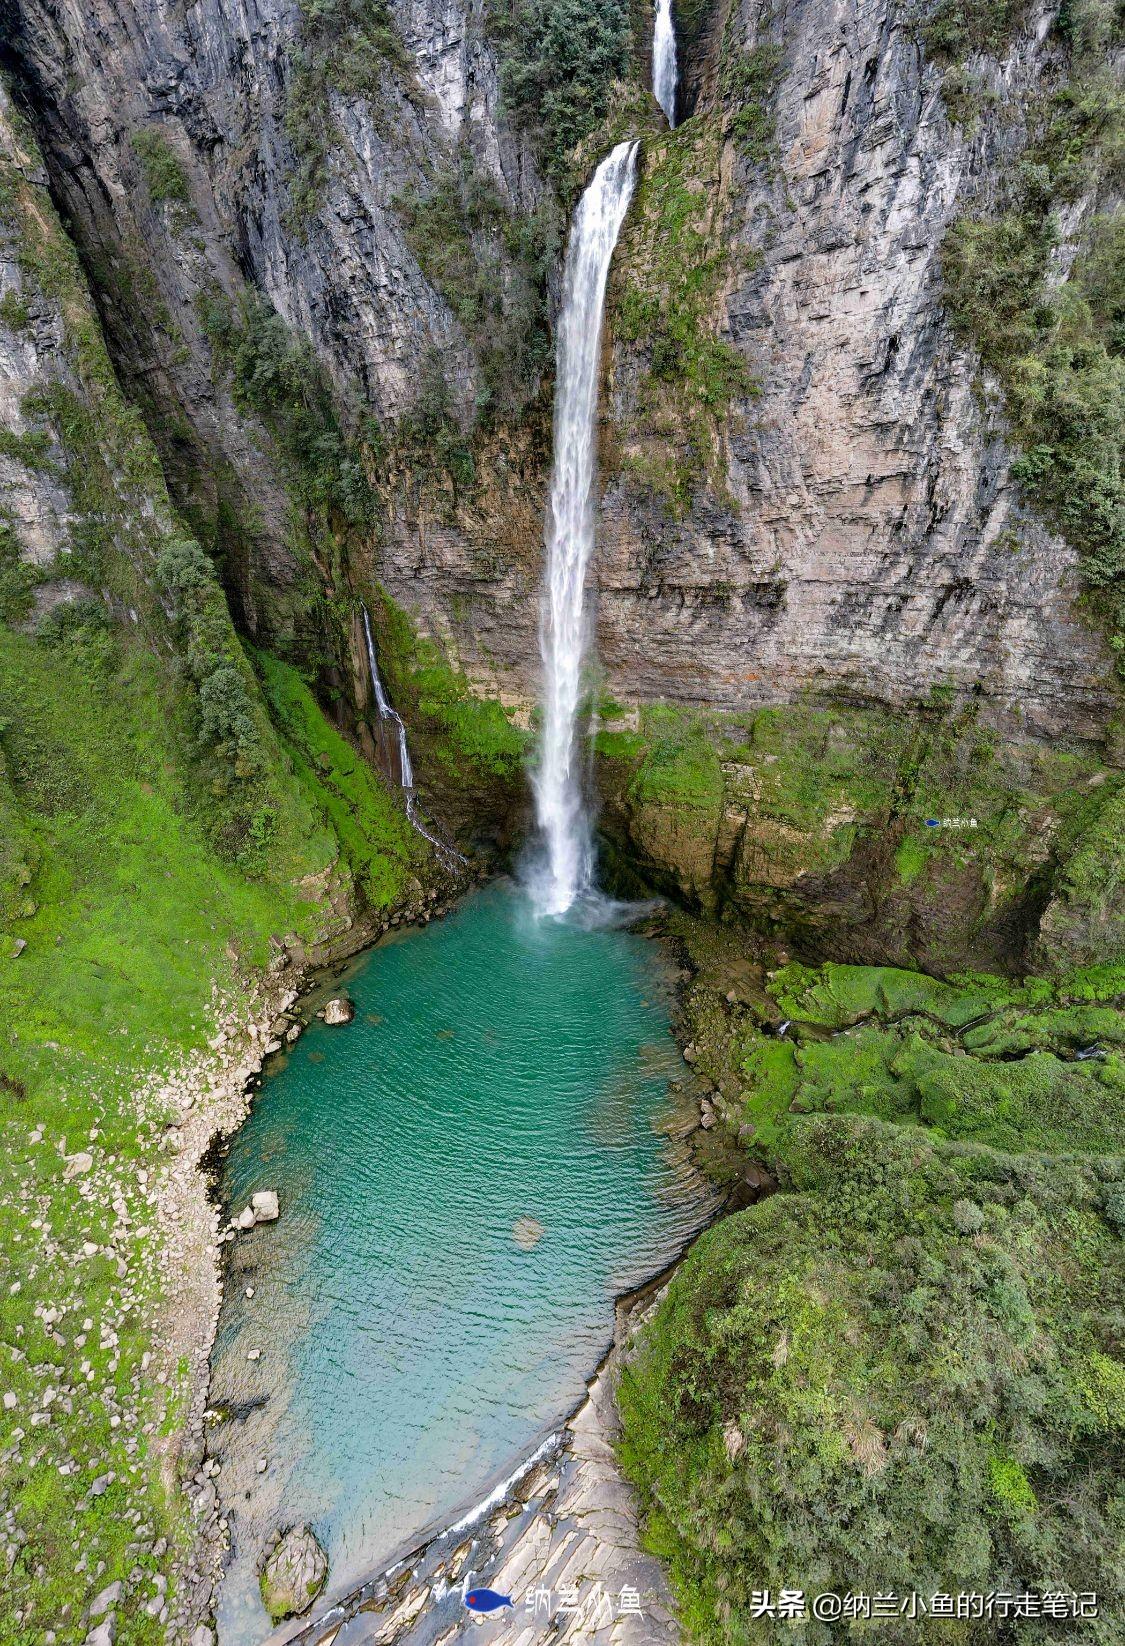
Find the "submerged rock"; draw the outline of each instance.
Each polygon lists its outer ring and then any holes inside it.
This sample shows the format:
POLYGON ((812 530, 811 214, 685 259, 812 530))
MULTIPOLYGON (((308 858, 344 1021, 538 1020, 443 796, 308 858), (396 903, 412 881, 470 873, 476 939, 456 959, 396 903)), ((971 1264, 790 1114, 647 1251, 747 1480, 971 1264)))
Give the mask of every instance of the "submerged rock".
POLYGON ((260 1585, 263 1602, 274 1624, 291 1615, 299 1615, 306 1611, 325 1585, 328 1568, 327 1555, 312 1529, 308 1525, 288 1529, 267 1556, 260 1575, 260 1585))
POLYGON ((522 1250, 531 1250, 539 1243, 545 1232, 544 1226, 535 1218, 525 1215, 516 1219, 512 1228, 512 1234, 515 1242, 522 1250))
POLYGON ((324 1009, 324 1020, 327 1025, 333 1026, 347 1024, 351 1022, 355 1014, 354 1005, 344 997, 337 997, 328 1001, 324 1009))

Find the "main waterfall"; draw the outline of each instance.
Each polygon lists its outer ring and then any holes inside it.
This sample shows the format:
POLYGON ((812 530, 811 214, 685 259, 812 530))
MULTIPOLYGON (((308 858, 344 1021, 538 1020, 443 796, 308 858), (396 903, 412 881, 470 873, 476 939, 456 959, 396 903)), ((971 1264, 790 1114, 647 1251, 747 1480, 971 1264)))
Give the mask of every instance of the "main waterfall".
POLYGON ((676 43, 671 0, 656 0, 653 45, 653 92, 667 118, 670 127, 676 127, 677 62, 676 43))
POLYGON ((595 535, 592 497, 595 469, 600 341, 607 280, 613 250, 633 191, 637 142, 618 144, 599 165, 575 212, 566 255, 563 304, 558 333, 553 469, 546 528, 547 573, 540 641, 544 670, 542 741, 534 783, 537 821, 545 851, 529 878, 532 898, 540 914, 563 915, 593 879, 593 841, 581 789, 577 728, 585 639, 584 584, 595 535))

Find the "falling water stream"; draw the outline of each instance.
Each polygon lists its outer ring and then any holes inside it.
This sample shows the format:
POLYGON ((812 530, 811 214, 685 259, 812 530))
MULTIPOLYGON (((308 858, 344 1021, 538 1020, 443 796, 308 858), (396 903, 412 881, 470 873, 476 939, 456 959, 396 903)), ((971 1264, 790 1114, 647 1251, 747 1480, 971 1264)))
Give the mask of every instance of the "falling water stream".
POLYGON ((676 43, 671 0, 656 0, 653 46, 653 92, 667 118, 670 127, 676 127, 677 60, 676 43))
POLYGON ((558 332, 553 468, 546 526, 547 576, 540 640, 544 670, 542 741, 534 783, 537 821, 543 848, 528 879, 532 899, 540 914, 562 916, 593 883, 593 840, 582 791, 578 730, 586 636, 585 577, 594 542, 593 488, 596 462, 596 437, 601 331, 610 261, 634 187, 637 142, 627 141, 617 145, 599 165, 576 210, 566 254, 563 307, 558 332))
POLYGON ((387 697, 380 675, 368 609, 365 604, 361 606, 371 684, 380 721, 393 726, 397 744, 400 785, 404 793, 407 818, 415 830, 433 846, 438 855, 447 866, 466 862, 462 855, 428 828, 419 816, 413 770, 404 722, 387 697))

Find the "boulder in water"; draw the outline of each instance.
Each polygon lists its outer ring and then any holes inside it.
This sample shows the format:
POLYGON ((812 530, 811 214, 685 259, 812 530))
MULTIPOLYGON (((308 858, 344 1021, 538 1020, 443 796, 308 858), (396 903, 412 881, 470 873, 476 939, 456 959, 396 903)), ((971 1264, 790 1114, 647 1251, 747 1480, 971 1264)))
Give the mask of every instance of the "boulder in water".
POLYGON ((263 1602, 275 1625, 286 1617, 304 1614, 325 1585, 328 1569, 327 1555, 312 1529, 307 1525, 287 1529, 267 1555, 260 1574, 260 1585, 263 1602))
POLYGON ((277 1192, 272 1190, 263 1190, 253 1194, 250 1202, 256 1223, 263 1223, 275 1221, 279 1218, 279 1204, 277 1192))
POLYGON ((355 1009, 351 1001, 343 997, 337 997, 328 1001, 324 1009, 324 1022, 330 1026, 345 1025, 351 1022, 355 1014, 355 1009))
POLYGON ((544 1226, 534 1217, 525 1215, 516 1219, 513 1225, 512 1234, 515 1242, 522 1250, 532 1250, 542 1238, 545 1232, 544 1226))

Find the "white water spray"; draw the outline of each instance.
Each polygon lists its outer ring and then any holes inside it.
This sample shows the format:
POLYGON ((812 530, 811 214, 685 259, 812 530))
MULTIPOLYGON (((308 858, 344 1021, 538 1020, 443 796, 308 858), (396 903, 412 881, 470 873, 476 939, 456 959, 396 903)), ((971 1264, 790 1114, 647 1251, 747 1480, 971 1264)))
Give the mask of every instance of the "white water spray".
POLYGON ((446 863, 467 861, 460 853, 429 830, 418 816, 413 772, 404 722, 387 698, 378 667, 369 614, 365 603, 361 606, 370 677, 380 722, 390 722, 395 729, 399 762, 400 784, 404 794, 407 818, 416 831, 431 844, 446 863))
POLYGON ((553 470, 546 528, 547 582, 539 640, 544 664, 543 728, 539 762, 534 778, 537 823, 545 845, 545 858, 532 873, 530 891, 539 914, 562 915, 592 882, 593 843, 581 791, 577 728, 585 638, 584 583, 594 539, 592 496, 595 469, 600 340, 610 259, 633 191, 637 142, 618 144, 599 165, 576 210, 566 253, 563 306, 558 331, 553 470))
POLYGON ((653 45, 653 92, 667 118, 670 127, 675 127, 676 119, 677 61, 675 32, 672 15, 671 0, 656 0, 653 45))

